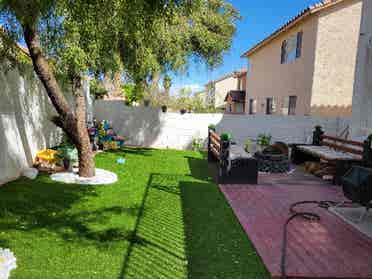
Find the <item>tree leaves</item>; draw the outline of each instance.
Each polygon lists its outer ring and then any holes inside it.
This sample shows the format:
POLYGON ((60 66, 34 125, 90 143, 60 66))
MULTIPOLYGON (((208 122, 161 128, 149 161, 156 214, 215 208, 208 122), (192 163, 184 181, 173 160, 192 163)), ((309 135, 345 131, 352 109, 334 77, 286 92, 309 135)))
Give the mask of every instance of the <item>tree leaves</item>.
POLYGON ((193 57, 205 62, 212 67, 221 62, 223 55, 230 47, 235 30, 235 22, 239 17, 238 12, 229 4, 222 0, 160 0, 156 1, 144 0, 32 0, 0 0, 0 13, 9 30, 18 30, 14 33, 20 34, 21 28, 26 22, 38 27, 44 53, 51 61, 56 74, 71 80, 73 76, 89 73, 98 76, 106 72, 125 71, 135 83, 142 84, 155 73, 164 73, 170 71, 182 71, 186 69, 189 59, 193 57))

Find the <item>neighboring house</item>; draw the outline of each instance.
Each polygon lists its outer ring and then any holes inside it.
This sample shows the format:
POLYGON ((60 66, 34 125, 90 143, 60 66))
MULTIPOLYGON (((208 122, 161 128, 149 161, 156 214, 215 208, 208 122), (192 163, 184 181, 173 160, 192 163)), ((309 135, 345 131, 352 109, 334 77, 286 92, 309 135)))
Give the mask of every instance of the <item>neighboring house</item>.
POLYGON ((203 106, 207 106, 208 102, 207 104, 207 94, 206 90, 204 90, 194 93, 194 96, 200 99, 203 106))
POLYGON ((351 115, 353 88, 362 6, 362 0, 328 0, 307 8, 268 37, 242 55, 248 59, 249 67, 247 77, 247 96, 246 101, 247 113, 256 114, 313 115, 331 117, 351 115))
POLYGON ((245 91, 235 90, 230 90, 225 99, 226 105, 226 109, 224 110, 228 113, 244 113, 245 111, 245 103, 246 93, 245 91))
POLYGON ((227 113, 245 113, 245 102, 241 100, 243 96, 245 101, 246 84, 247 84, 246 78, 247 70, 241 70, 226 75, 218 79, 207 84, 206 87, 210 89, 209 98, 213 103, 215 108, 219 109, 227 113))

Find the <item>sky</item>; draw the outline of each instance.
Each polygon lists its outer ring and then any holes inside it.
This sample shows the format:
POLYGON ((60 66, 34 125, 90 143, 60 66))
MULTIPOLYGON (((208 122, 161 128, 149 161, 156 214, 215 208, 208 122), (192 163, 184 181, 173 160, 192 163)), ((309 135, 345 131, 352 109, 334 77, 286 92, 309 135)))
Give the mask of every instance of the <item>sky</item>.
POLYGON ((224 63, 212 70, 208 69, 204 64, 196 64, 190 61, 187 73, 172 76, 173 81, 171 91, 174 93, 178 92, 180 88, 189 87, 194 92, 202 90, 205 84, 226 74, 244 68, 247 64, 247 60, 240 57, 243 53, 269 35, 308 6, 320 2, 320 0, 228 0, 240 13, 242 19, 236 22, 236 31, 230 51, 224 55, 224 63))
POLYGON ((282 25, 310 5, 320 2, 320 0, 230 0, 229 2, 240 12, 242 19, 237 22, 237 30, 233 40, 232 46, 229 52, 225 55, 223 64, 212 70, 208 70, 206 66, 202 64, 196 64, 191 62, 187 73, 180 75, 173 76, 173 82, 172 91, 175 92, 184 87, 189 87, 194 91, 202 90, 204 85, 210 81, 233 71, 246 67, 247 63, 246 59, 240 57, 243 53, 265 38, 282 25))

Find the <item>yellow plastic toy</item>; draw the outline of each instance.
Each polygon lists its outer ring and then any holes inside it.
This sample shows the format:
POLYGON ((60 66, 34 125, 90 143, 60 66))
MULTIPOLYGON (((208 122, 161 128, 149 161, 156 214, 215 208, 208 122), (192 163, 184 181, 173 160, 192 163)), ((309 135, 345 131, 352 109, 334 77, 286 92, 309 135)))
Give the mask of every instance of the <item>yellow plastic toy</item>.
POLYGON ((55 150, 49 149, 45 149, 38 152, 37 151, 36 158, 36 163, 38 163, 45 166, 53 167, 56 163, 58 161, 57 154, 58 152, 55 150))

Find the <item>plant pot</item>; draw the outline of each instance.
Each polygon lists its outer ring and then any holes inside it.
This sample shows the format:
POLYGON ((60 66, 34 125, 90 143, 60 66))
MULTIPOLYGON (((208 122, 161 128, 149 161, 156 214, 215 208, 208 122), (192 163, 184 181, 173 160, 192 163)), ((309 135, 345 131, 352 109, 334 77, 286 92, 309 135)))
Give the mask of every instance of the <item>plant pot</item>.
POLYGON ((145 107, 149 107, 150 103, 150 100, 144 100, 144 105, 145 107))
POLYGON ((163 113, 166 113, 167 111, 167 106, 162 106, 161 108, 163 113))
POLYGON ((263 145, 257 144, 256 147, 256 152, 262 152, 264 150, 265 146, 263 145))
POLYGON ((63 165, 66 171, 71 172, 72 172, 73 168, 73 166, 70 160, 68 159, 63 159, 63 165))

